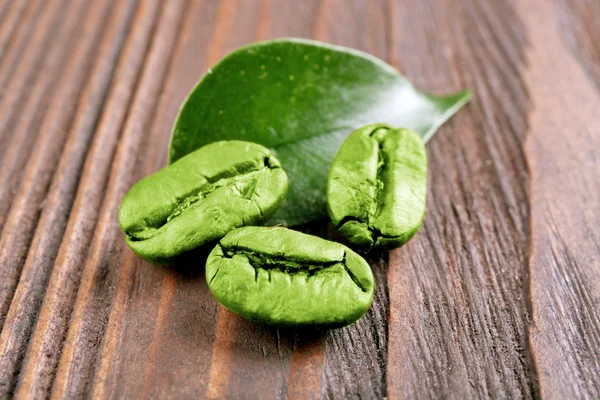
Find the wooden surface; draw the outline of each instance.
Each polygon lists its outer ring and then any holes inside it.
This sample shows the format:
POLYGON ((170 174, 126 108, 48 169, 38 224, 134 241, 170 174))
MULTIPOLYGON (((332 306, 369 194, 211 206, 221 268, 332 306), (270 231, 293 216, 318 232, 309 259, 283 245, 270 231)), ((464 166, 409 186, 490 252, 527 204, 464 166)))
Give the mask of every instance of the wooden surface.
MULTIPOLYGON (((303 398, 498 398, 597 399, 600 395, 600 23, 600 2, 593 0, 177 0, 161 1, 3 0, 0 9, 0 398, 303 398), (181 101, 203 73, 229 51, 248 42, 282 36, 310 37, 367 51, 391 63, 424 90, 443 94, 467 87, 474 91, 475 100, 443 127, 428 145, 430 157, 429 203, 423 229, 409 244, 383 258, 370 260, 378 281, 373 309, 357 325, 333 331, 277 329, 252 324, 220 308, 207 290, 200 260, 182 270, 153 267, 133 255, 126 246, 115 219, 120 200, 132 183, 166 164, 169 132, 181 101)), ((330 229, 323 222, 305 229, 330 236, 330 229)))

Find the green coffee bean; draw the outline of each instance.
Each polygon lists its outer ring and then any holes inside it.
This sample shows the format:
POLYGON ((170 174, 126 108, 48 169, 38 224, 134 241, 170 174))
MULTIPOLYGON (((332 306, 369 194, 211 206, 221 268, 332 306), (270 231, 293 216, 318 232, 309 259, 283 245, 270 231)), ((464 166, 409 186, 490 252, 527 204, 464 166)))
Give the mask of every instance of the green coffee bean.
POLYGON ((363 250, 387 250, 401 246, 417 233, 422 223, 426 206, 427 176, 427 158, 425 146, 420 136, 412 130, 400 128, 395 129, 385 125, 376 124, 362 127, 351 134, 341 146, 332 163, 329 171, 327 193, 328 213, 336 229, 354 245, 363 250))
POLYGON ((219 239, 232 229, 247 225, 262 225, 280 208, 287 190, 287 176, 271 151, 257 144, 239 141, 222 141, 207 145, 135 184, 126 195, 119 210, 119 225, 126 235, 127 243, 134 252, 148 261, 158 263, 169 263, 173 257, 219 239))
POLYGON ((230 310, 254 321, 285 326, 315 325, 342 326, 353 323, 366 313, 372 302, 374 287, 374 279, 369 266, 365 260, 344 245, 281 227, 245 227, 229 232, 211 252, 206 262, 206 278, 209 288, 221 304, 230 310))

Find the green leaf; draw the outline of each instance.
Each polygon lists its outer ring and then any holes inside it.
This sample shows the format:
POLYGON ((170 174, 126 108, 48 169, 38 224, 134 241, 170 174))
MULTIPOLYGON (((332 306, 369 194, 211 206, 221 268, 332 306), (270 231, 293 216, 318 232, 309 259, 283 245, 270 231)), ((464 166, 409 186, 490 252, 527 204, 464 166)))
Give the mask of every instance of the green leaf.
POLYGON ((418 131, 426 142, 439 127, 471 98, 471 92, 465 91, 442 98, 420 92, 405 78, 389 65, 373 56, 355 50, 302 39, 280 39, 255 44, 235 50, 212 68, 191 92, 183 104, 175 123, 170 145, 170 163, 207 144, 218 140, 235 139, 257 142, 273 149, 289 176, 289 190, 286 203, 269 223, 293 226, 326 216, 325 188, 329 165, 341 143, 353 130, 369 123, 385 123, 398 127, 407 127, 418 131))

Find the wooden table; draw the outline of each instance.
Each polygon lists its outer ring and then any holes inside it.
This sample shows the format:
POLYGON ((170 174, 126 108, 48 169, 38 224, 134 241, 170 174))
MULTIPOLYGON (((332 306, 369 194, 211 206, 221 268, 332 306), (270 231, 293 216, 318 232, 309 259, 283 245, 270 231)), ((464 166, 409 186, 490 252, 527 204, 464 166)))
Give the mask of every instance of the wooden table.
MULTIPOLYGON (((0 11, 0 397, 37 398, 203 398, 501 398, 594 399, 600 397, 600 23, 599 0, 229 0, 165 1, 3 0, 0 11), (277 329, 252 324, 219 307, 207 289, 200 262, 183 271, 150 266, 128 251, 115 216, 122 197, 133 182, 165 165, 170 129, 180 104, 197 79, 226 53, 248 42, 282 36, 308 37, 365 50, 391 63, 424 90, 442 94, 468 87, 474 91, 475 100, 443 127, 428 145, 430 160, 429 202, 424 227, 408 245, 372 262, 378 285, 372 310, 357 325, 333 331, 277 329)), ((325 222, 308 228, 327 232, 325 222)))

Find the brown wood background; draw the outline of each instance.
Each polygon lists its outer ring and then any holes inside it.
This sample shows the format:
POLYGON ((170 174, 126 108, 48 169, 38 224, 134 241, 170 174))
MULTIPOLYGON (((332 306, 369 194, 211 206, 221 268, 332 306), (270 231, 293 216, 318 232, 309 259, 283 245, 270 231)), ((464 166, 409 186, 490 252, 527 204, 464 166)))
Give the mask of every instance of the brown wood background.
MULTIPOLYGON (((595 399, 600 396, 600 23, 600 0, 127 0, 2 0, 0 10, 0 397, 35 398, 378 398, 504 398, 595 399), (130 253, 117 226, 116 214, 121 198, 133 182, 165 165, 170 129, 181 101, 204 72, 230 50, 253 41, 282 36, 310 37, 367 51, 394 65, 424 90, 445 94, 466 87, 473 89, 475 100, 443 127, 430 143, 430 183, 427 216, 422 230, 408 245, 372 262, 378 284, 373 309, 357 325, 333 331, 276 329, 252 324, 220 308, 207 290, 200 260, 181 271, 150 266, 130 253)), ((309 229, 327 232, 323 223, 309 229)))

